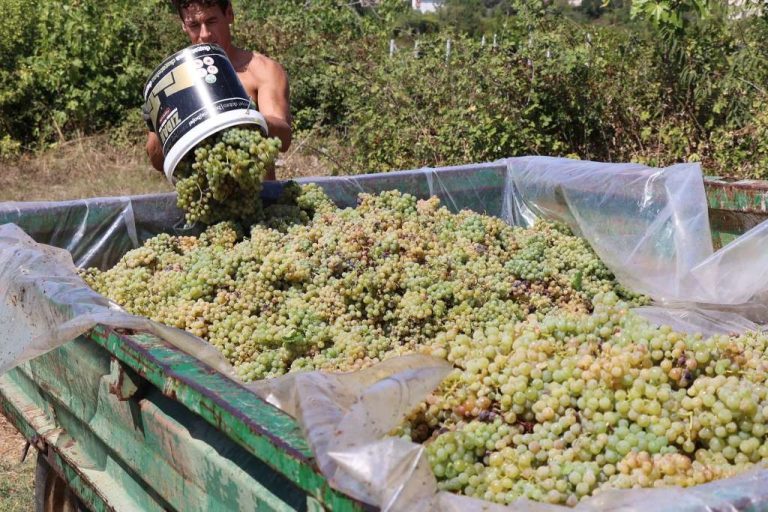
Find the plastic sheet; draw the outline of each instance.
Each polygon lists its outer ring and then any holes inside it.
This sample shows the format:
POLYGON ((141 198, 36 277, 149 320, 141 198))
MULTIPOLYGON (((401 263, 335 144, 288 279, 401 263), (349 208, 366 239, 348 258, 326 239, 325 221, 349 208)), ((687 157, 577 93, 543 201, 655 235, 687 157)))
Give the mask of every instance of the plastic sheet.
POLYGON ((452 366, 443 360, 419 355, 395 357, 367 370, 343 374, 326 374, 319 372, 300 373, 254 384, 250 387, 270 402, 299 420, 321 471, 335 487, 364 502, 375 504, 386 510, 421 510, 438 490, 423 447, 399 438, 386 437, 388 433, 401 423, 405 413, 416 407, 451 371, 452 366))
MULTIPOLYGON (((639 311, 649 318, 685 328, 728 332, 758 325, 766 316, 763 299, 768 281, 760 266, 768 252, 759 250, 768 227, 759 226, 718 252, 713 252, 699 167, 688 165, 662 169, 535 157, 446 169, 426 169, 389 174, 305 180, 319 183, 340 206, 354 206, 358 193, 397 189, 422 197, 436 195, 453 210, 465 208, 503 217, 514 224, 529 225, 540 216, 563 220, 588 239, 623 283, 656 298, 659 305, 639 311)), ((75 265, 110 267, 124 252, 159 232, 186 233, 171 194, 130 198, 114 198, 55 203, 13 203, 0 205, 0 223, 15 222, 39 242, 62 247, 65 251, 41 245, 14 226, 0 226, 0 372, 78 336, 97 323, 154 333, 231 377, 233 371, 211 346, 189 334, 129 315, 89 289, 75 273, 75 265)), ((421 446, 385 435, 446 375, 446 363, 421 356, 406 356, 358 373, 339 375, 312 373, 293 375, 252 385, 252 389, 299 419, 322 470, 335 487, 385 510, 495 511, 509 508, 439 491, 421 446)), ((768 508, 768 471, 762 470, 696 487, 607 492, 579 503, 576 510, 754 510, 768 508)), ((510 509, 531 512, 563 511, 567 508, 520 500, 510 509)), ((278 197, 279 185, 265 188, 267 198, 278 197)))
POLYGON ((214 347, 187 332, 159 324, 145 318, 128 314, 115 304, 95 292, 78 276, 70 254, 65 250, 37 243, 13 223, 0 226, 0 374, 22 362, 47 352, 79 336, 98 324, 150 333, 167 340, 186 352, 191 354, 233 379, 235 372, 214 347))
POLYGON ((510 159, 508 188, 513 187, 526 215, 559 220, 587 239, 606 265, 613 270, 619 280, 634 291, 647 294, 661 301, 690 301, 697 290, 689 275, 692 268, 713 252, 702 176, 698 165, 679 165, 664 169, 655 169, 633 164, 606 164, 566 159, 540 158, 510 159))
POLYGON ((686 330, 710 334, 754 329, 768 320, 768 274, 764 270, 768 265, 768 223, 759 224, 715 253, 711 240, 707 201, 699 164, 682 164, 662 169, 650 168, 635 164, 607 164, 558 158, 526 157, 508 160, 509 175, 503 218, 515 223, 530 224, 538 217, 560 220, 586 239, 601 259, 627 288, 648 295, 667 312, 645 310, 646 317, 686 330))
POLYGON ((0 203, 0 224, 13 223, 21 228, 38 242, 67 250, 78 267, 95 267, 106 269, 114 265, 125 252, 140 245, 146 240, 161 232, 172 232, 176 234, 196 233, 195 229, 184 229, 181 212, 176 208, 173 194, 150 195, 127 197, 97 198, 57 202, 10 202, 0 203))

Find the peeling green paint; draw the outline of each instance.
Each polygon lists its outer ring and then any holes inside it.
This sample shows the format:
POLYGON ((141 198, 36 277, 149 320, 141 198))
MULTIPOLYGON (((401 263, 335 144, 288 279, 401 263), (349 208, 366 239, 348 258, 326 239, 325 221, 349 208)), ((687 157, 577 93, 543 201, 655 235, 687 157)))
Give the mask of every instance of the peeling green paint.
POLYGON ((295 421, 237 384, 213 372, 193 358, 180 353, 149 335, 123 336, 99 327, 90 336, 77 339, 0 377, 0 409, 26 436, 48 451, 48 460, 60 471, 84 502, 96 510, 307 510, 321 504, 332 510, 360 510, 366 507, 331 489, 324 477, 318 473, 295 421), (79 396, 73 395, 75 378, 79 396))

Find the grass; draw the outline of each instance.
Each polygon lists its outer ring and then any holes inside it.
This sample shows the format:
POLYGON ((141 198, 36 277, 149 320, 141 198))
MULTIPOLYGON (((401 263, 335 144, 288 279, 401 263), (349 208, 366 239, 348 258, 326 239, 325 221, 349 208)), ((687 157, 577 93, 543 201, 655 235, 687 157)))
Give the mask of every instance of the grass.
POLYGON ((35 457, 30 455, 23 464, 16 463, 0 462, 0 510, 7 512, 25 512, 34 510, 34 487, 35 457))
POLYGON ((36 454, 34 449, 30 450, 24 462, 19 461, 21 456, 25 442, 23 438, 4 417, 0 414, 0 511, 7 512, 25 512, 34 510, 34 479, 36 454))
POLYGON ((90 137, 82 137, 61 143, 40 153, 23 155, 15 160, 5 162, 0 177, 0 201, 46 201, 118 195, 129 195, 168 191, 173 190, 162 174, 152 170, 140 146, 121 148, 111 144, 108 135, 90 137))
MULTIPOLYGON (((115 144, 108 133, 93 136, 79 137, 62 142, 44 151, 32 154, 24 154, 12 160, 0 162, 0 201, 55 201, 69 199, 142 194, 174 191, 163 174, 154 170, 149 163, 144 151, 143 140, 135 140, 133 144, 115 144)), ((289 151, 282 155, 277 170, 278 180, 302 176, 325 175, 338 171, 338 165, 328 155, 331 151, 326 140, 321 144, 309 134, 295 140, 289 151)))

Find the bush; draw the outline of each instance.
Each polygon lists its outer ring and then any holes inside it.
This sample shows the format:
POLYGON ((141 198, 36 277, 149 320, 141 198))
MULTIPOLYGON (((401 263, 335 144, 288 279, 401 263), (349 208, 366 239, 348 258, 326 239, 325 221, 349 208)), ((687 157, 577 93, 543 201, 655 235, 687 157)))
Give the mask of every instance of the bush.
MULTIPOLYGON (((671 16, 669 24, 626 20, 629 2, 611 2, 615 9, 593 2, 576 12, 562 2, 494 0, 473 1, 473 16, 465 17, 467 3, 451 2, 447 11, 427 17, 413 13, 405 0, 384 0, 371 9, 342 0, 284 1, 236 0, 235 43, 265 53, 284 65, 290 76, 294 129, 348 144, 345 154, 334 155, 337 165, 348 172, 383 170, 475 162, 522 154, 568 155, 607 161, 636 161, 656 165, 700 159, 709 173, 766 177, 766 104, 768 19, 754 16, 733 20, 722 9, 713 9, 704 20, 681 7, 682 17, 671 16), (387 43, 394 35, 400 50, 390 59, 387 43), (453 47, 446 62, 444 45, 449 37, 453 47), (413 46, 418 37, 420 52, 414 56, 413 46), (457 29, 457 15, 466 34, 457 29), (490 44, 495 33, 499 44, 490 44)), ((141 137, 144 128, 137 116, 143 86, 151 71, 164 57, 188 43, 167 0, 99 2, 95 0, 25 3, 20 0, 0 0, 8 28, 0 37, 0 54, 10 65, 0 70, 0 137, 4 148, 30 147, 78 132, 91 132, 117 126, 113 139, 125 144, 141 137)), ((637 18, 646 11, 634 9, 637 18)))
MULTIPOLYGON (((142 86, 154 66, 167 54, 184 45, 176 22, 166 2, 159 0, 102 2, 95 0, 27 3, 25 9, 37 9, 34 13, 24 11, 26 21, 21 30, 28 38, 17 54, 14 68, 4 72, 2 90, 0 94, 0 134, 28 143, 51 141, 73 131, 90 132, 102 129, 120 121, 128 109, 139 108, 142 86)), ((6 48, 9 44, 4 35, 0 48, 6 48)), ((11 4, 18 0, 2 0, 11 4)))

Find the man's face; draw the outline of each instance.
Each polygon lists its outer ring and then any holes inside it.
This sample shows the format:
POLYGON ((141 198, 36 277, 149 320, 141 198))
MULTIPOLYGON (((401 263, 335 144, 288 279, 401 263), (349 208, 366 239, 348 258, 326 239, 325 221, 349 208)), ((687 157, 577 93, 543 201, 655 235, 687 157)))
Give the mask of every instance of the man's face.
POLYGON ((205 43, 215 43, 227 50, 231 44, 231 38, 230 25, 233 21, 234 17, 231 5, 223 12, 219 6, 204 7, 200 4, 194 3, 182 10, 182 26, 184 31, 188 36, 192 44, 205 43))

